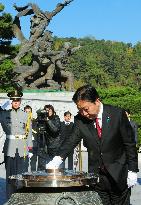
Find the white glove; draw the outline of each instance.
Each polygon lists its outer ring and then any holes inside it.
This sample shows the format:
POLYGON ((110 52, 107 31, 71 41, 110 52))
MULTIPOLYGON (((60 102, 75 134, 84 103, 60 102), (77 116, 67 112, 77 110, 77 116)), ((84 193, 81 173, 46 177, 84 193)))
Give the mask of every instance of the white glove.
POLYGON ((128 171, 127 183, 128 187, 128 188, 132 187, 137 184, 137 173, 136 172, 128 171))
POLYGON ((63 162, 60 156, 55 156, 50 162, 46 164, 46 169, 58 169, 61 163, 63 162))
POLYGON ((30 157, 30 160, 33 155, 33 153, 29 152, 28 155, 29 159, 30 157))

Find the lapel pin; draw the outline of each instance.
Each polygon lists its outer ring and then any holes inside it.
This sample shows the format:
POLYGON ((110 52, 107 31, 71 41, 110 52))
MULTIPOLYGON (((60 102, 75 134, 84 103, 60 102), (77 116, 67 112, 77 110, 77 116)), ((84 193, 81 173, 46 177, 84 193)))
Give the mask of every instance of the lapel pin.
POLYGON ((108 115, 107 120, 108 123, 110 121, 110 117, 108 115))

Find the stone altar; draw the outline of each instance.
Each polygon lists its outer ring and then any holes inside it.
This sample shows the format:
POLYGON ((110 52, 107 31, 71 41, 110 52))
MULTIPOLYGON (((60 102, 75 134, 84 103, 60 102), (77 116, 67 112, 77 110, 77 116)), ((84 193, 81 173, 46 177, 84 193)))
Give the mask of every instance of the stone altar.
POLYGON ((65 191, 61 193, 40 193, 40 194, 35 192, 33 193, 16 193, 12 195, 9 201, 5 204, 3 205, 102 205, 101 199, 100 198, 96 192, 92 191, 84 191, 86 190, 77 191, 73 190, 76 192, 71 191, 69 192, 65 191))
POLYGON ((13 183, 18 186, 19 185, 23 187, 18 189, 18 193, 13 194, 10 199, 7 203, 7 205, 19 205, 17 204, 40 205, 103 205, 100 198, 92 186, 90 187, 89 185, 93 185, 97 183, 98 177, 93 174, 90 174, 82 172, 76 172, 72 170, 47 170, 45 171, 36 172, 30 173, 24 173, 20 175, 11 176, 11 180, 13 180, 13 183))

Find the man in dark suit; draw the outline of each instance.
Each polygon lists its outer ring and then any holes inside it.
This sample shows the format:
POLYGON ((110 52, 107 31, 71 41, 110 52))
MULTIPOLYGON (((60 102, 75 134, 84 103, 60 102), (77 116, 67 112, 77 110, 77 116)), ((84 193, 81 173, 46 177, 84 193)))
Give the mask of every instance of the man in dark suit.
POLYGON ((131 121, 130 114, 130 110, 128 109, 125 110, 127 116, 132 128, 133 128, 134 134, 134 138, 137 145, 138 137, 138 126, 132 119, 131 121))
POLYGON ((130 205, 130 193, 131 189, 137 182, 138 162, 136 146, 134 139, 134 135, 133 130, 126 115, 124 110, 120 108, 109 105, 103 105, 100 99, 99 95, 94 87, 87 85, 79 88, 75 93, 72 99, 76 104, 79 111, 78 115, 75 117, 74 126, 72 133, 70 137, 61 147, 58 153, 58 156, 55 156, 53 160, 46 165, 46 168, 58 168, 58 167, 62 160, 64 160, 71 151, 80 141, 83 137, 84 142, 87 147, 88 153, 88 168, 89 172, 94 172, 99 174, 99 183, 96 184, 95 189, 100 196, 104 205, 130 205))
MULTIPOLYGON (((73 122, 71 122, 71 118, 72 114, 68 111, 67 110, 64 114, 64 120, 65 121, 61 122, 61 139, 62 143, 69 137, 72 131, 73 126, 73 122)), ((68 168, 69 170, 73 170, 73 157, 74 149, 68 156, 68 168)))

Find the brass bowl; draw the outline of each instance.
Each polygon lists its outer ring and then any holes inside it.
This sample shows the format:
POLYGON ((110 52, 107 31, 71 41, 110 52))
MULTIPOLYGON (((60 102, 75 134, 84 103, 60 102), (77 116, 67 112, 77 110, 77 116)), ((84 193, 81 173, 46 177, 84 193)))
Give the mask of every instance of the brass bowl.
POLYGON ((45 170, 47 173, 54 174, 63 173, 65 171, 62 169, 47 169, 45 170))

